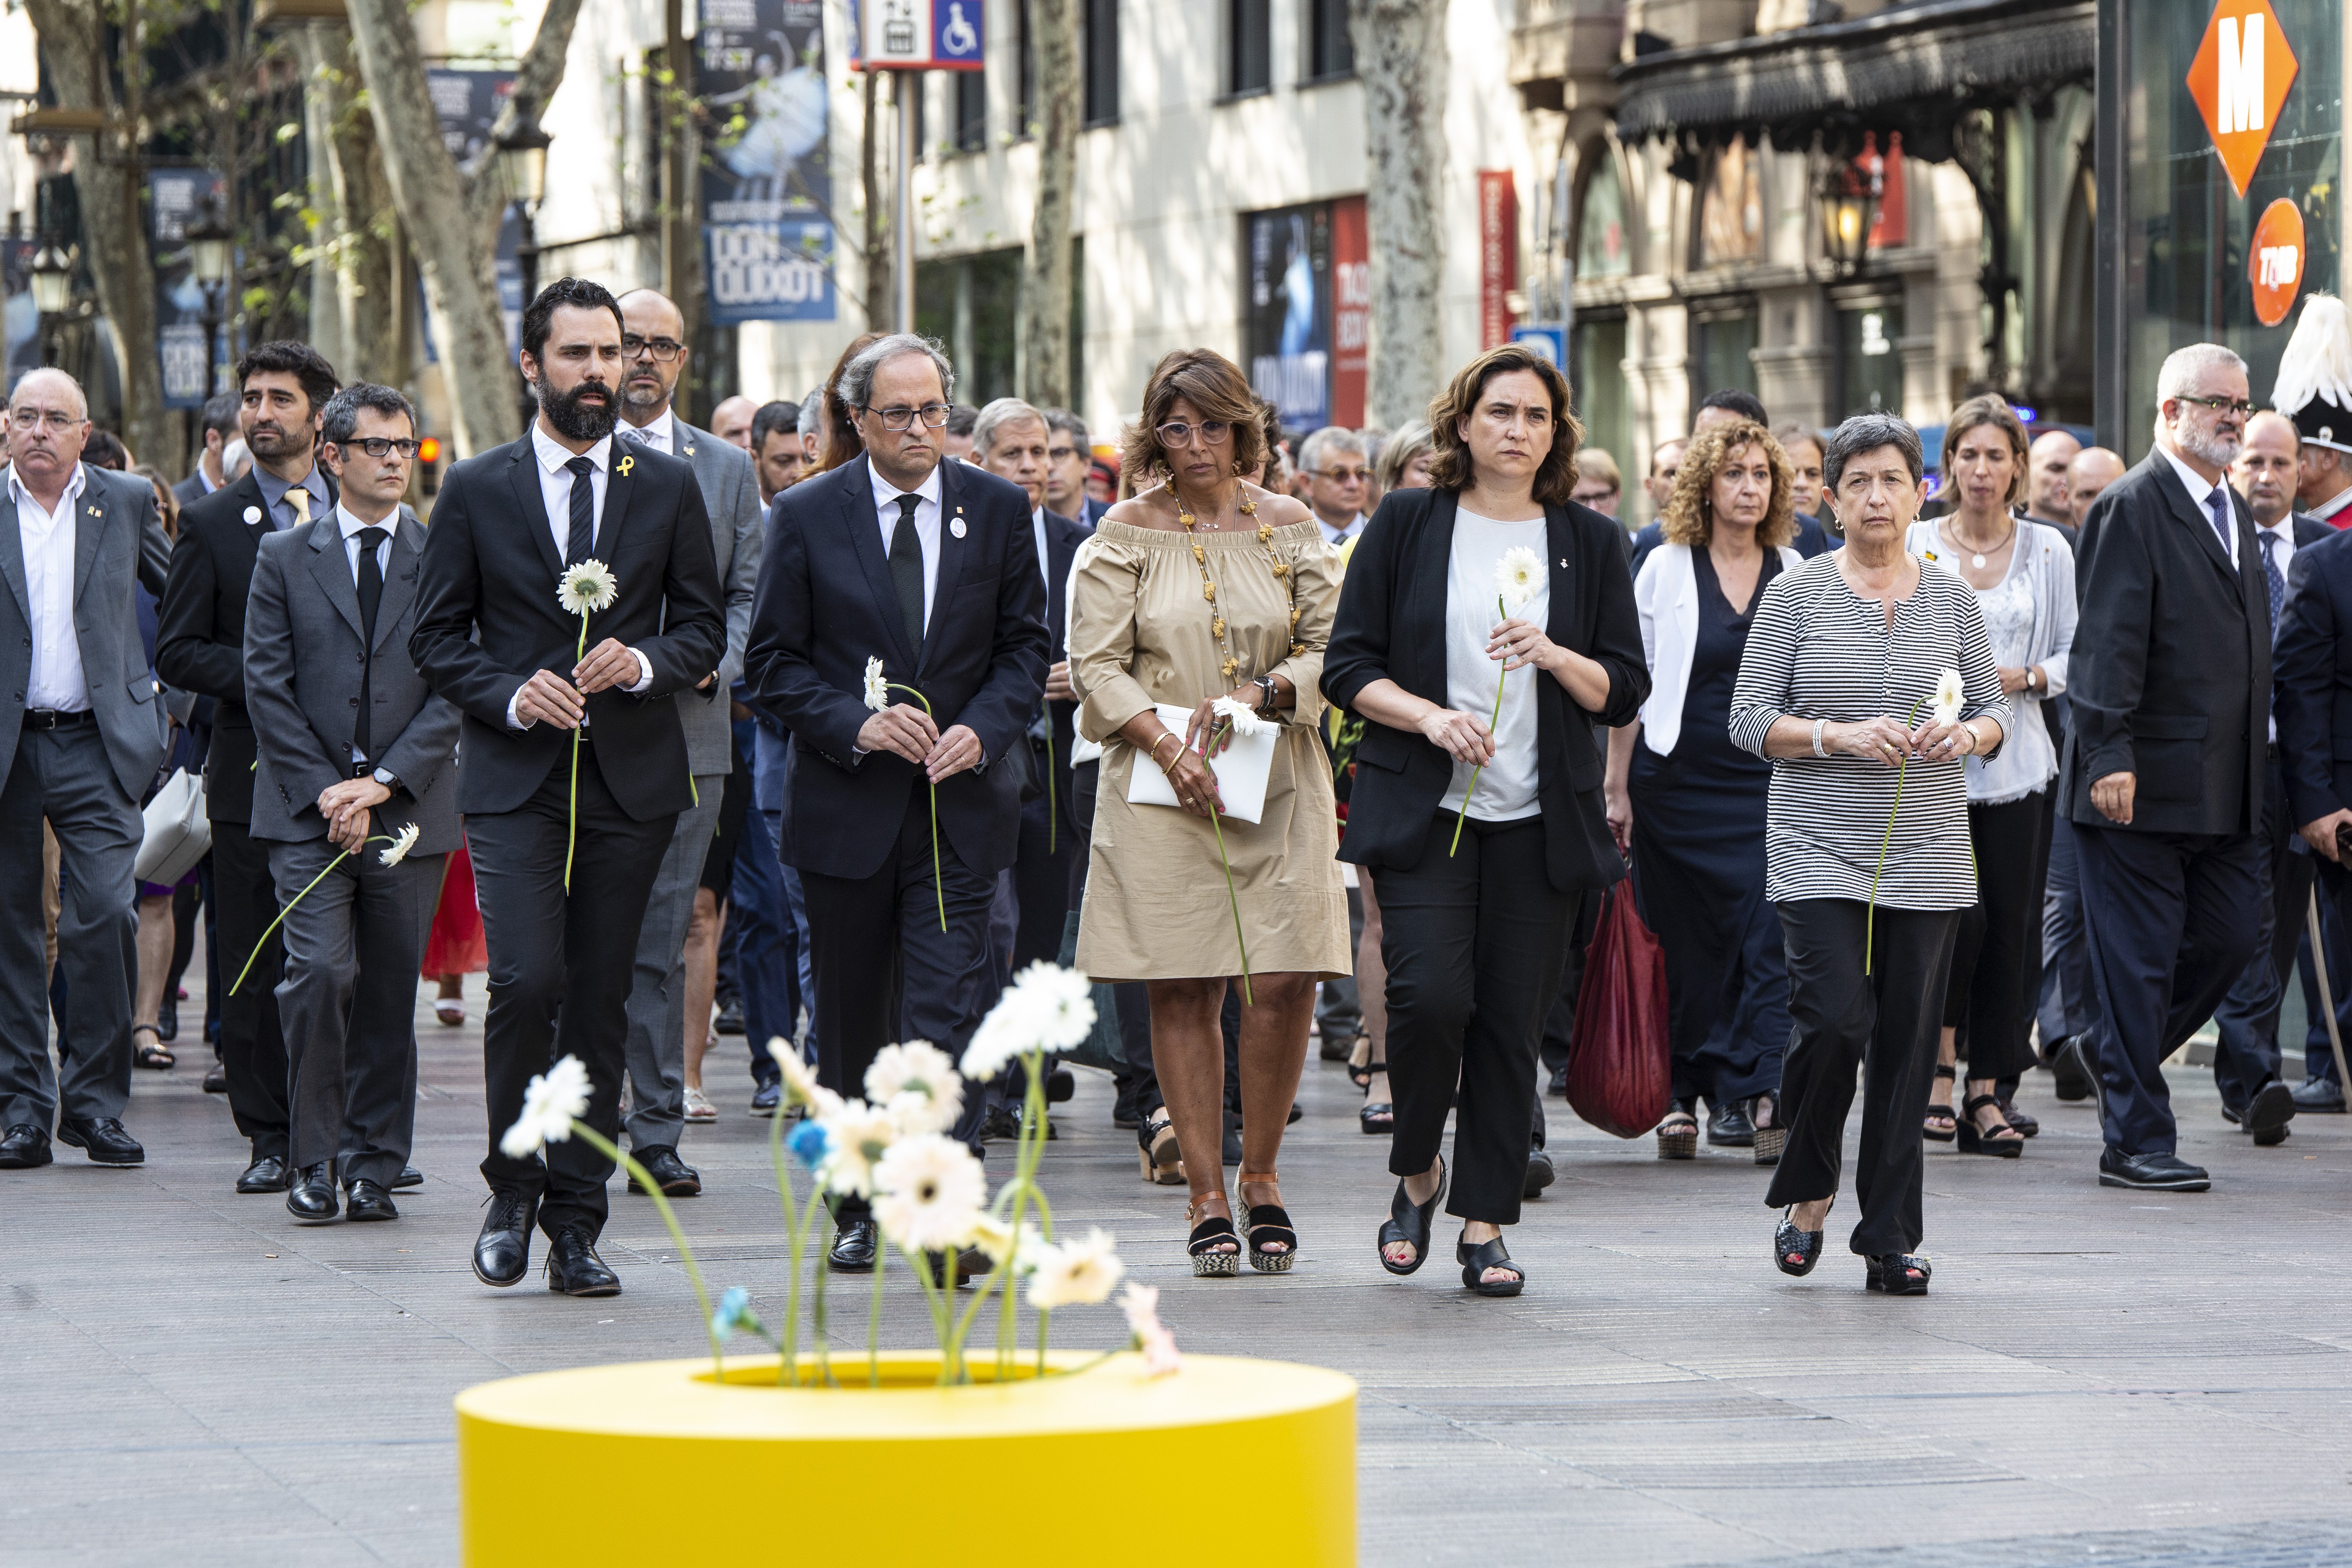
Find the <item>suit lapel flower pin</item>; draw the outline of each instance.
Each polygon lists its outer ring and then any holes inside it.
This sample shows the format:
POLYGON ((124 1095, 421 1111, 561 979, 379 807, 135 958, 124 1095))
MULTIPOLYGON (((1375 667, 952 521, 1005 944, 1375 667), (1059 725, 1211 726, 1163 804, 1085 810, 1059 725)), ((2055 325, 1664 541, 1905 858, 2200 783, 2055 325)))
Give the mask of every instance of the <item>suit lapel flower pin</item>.
MULTIPOLYGON (((1544 570, 1539 558, 1530 547, 1516 546, 1505 552, 1496 566, 1496 581, 1498 611, 1506 621, 1528 603, 1544 584, 1544 570)), ((1449 858, 1456 852, 1470 798, 1483 767, 1482 763, 1475 768, 1465 790, 1449 850, 1449 858)), ((1498 724, 1508 664, 1498 674, 1496 700, 1489 728, 1490 735, 1498 724)))
MULTIPOLYGON (((583 659, 591 614, 610 608, 617 600, 618 582, 612 570, 600 561, 591 558, 567 568, 559 582, 558 595, 562 609, 581 618, 581 630, 574 659, 583 659)), ((573 729, 564 887, 568 893, 576 839, 577 783, 580 728, 573 729)), ((629 459, 623 458, 624 472, 629 459)))
MULTIPOLYGON (((886 711, 890 705, 888 692, 894 689, 911 695, 936 721, 929 698, 915 688, 886 679, 883 661, 878 658, 869 658, 865 668, 863 701, 869 710, 877 713, 886 711)), ((934 879, 941 931, 947 931, 944 910, 943 884, 938 839, 936 783, 929 784, 931 823, 934 849, 934 879)))

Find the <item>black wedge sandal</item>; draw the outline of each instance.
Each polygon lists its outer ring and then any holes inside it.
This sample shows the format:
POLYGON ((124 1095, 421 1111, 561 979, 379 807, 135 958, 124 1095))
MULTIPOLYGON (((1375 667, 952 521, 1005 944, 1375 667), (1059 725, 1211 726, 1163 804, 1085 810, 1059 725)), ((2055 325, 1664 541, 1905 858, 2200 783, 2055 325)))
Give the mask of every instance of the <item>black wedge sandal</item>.
POLYGON ((2024 1141, 2021 1134, 2005 1120, 1997 1121, 1991 1128, 1979 1129, 1976 1121, 1977 1111, 1986 1107, 2000 1109, 1997 1095, 1984 1094, 1968 1098, 1956 1124, 1958 1152, 2005 1158, 2021 1157, 2024 1141), (2012 1135, 2006 1137, 1998 1136, 2005 1132, 2012 1135))
POLYGON ((1786 1212, 1775 1234, 1775 1263, 1783 1273, 1795 1277, 1809 1275, 1819 1261, 1825 1230, 1826 1215, 1823 1229, 1808 1232, 1797 1229, 1792 1223, 1793 1205, 1786 1212))
POLYGON ((1393 1276, 1408 1276, 1419 1270, 1430 1253, 1430 1232, 1433 1215, 1446 1190, 1448 1173, 1441 1162, 1437 1186, 1426 1202, 1417 1205, 1410 1201, 1403 1180, 1400 1180, 1391 1202, 1391 1217, 1381 1225, 1378 1236, 1379 1254, 1382 1268, 1393 1276), (1410 1263, 1401 1265, 1389 1258, 1385 1247, 1399 1242, 1413 1247, 1415 1255, 1410 1263))
MULTIPOLYGON (((1925 1140, 1940 1142, 1952 1142, 1957 1136, 1958 1114, 1950 1105, 1938 1106, 1931 1102, 1925 1113, 1922 1134, 1925 1140), (1951 1124, 1940 1130, 1930 1124, 1939 1120, 1951 1124)), ((1934 1069, 1937 1079, 1957 1080, 1957 1067, 1952 1064, 1937 1064, 1934 1069)))
POLYGON ((1297 1262, 1298 1238, 1285 1208, 1277 1204, 1252 1205, 1238 1194, 1250 1183, 1278 1186, 1278 1174, 1272 1173, 1255 1173, 1244 1171, 1236 1176, 1236 1200, 1239 1209, 1239 1231, 1247 1242, 1247 1258, 1253 1270, 1266 1273, 1288 1273, 1297 1262), (1281 1243, 1281 1251, 1268 1251, 1263 1242, 1281 1243))
MULTIPOLYGON (((1362 1132, 1368 1135, 1386 1135, 1392 1132, 1394 1124, 1393 1103, 1389 1101, 1372 1102, 1369 1101, 1360 1110, 1360 1126, 1362 1132)), ((1384 1063, 1380 1065, 1378 1070, 1386 1071, 1384 1063)))
POLYGON ((1924 1255, 1897 1254, 1866 1258, 1866 1289, 1894 1296, 1923 1296, 1928 1293, 1928 1283, 1932 1274, 1932 1262, 1924 1255))
POLYGON ((1202 1204, 1197 1202, 1187 1205, 1186 1218, 1197 1219, 1186 1245, 1195 1278, 1236 1277, 1240 1263, 1239 1239, 1232 1220, 1223 1216, 1196 1217, 1202 1204), (1234 1251, 1219 1250, 1220 1243, 1234 1243, 1234 1251))
POLYGON ((1511 1259, 1501 1236, 1475 1246, 1466 1241, 1466 1228, 1465 1237, 1457 1240, 1457 1261, 1462 1265, 1464 1287, 1483 1297, 1496 1298, 1515 1297, 1520 1294, 1525 1282, 1524 1271, 1511 1259), (1488 1268, 1509 1268, 1513 1277, 1506 1280, 1487 1281, 1484 1277, 1488 1268))

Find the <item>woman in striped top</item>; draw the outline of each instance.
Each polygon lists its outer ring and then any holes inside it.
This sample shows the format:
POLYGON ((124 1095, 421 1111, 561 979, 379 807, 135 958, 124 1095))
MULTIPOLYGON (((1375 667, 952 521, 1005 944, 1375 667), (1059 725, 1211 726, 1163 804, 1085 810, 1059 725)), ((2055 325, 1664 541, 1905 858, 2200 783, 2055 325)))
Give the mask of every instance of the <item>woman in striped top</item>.
POLYGON ((1779 577, 1764 592, 1748 640, 1727 725, 1734 743, 1775 762, 1767 828, 1767 893, 1778 905, 1786 939, 1794 1031, 1784 1062, 1781 1103, 1788 1141, 1766 1202, 1790 1207, 1775 1238, 1776 1264, 1793 1276, 1811 1271, 1839 1181, 1841 1139, 1860 1065, 1866 1074, 1856 1193, 1862 1210, 1850 1247, 1865 1258, 1867 1287, 1892 1294, 1925 1294, 1930 1265, 1915 1252, 1923 1234, 1921 1122, 1928 1097, 1949 959, 1959 911, 1978 901, 1963 773, 1965 758, 1995 756, 2009 733, 2010 712, 1980 613, 1968 587, 1947 573, 1924 572, 1902 543, 1919 506, 1923 455, 1916 431, 1891 415, 1853 417, 1831 435, 1823 458, 1826 493, 1846 530, 1847 547, 1779 577), (1947 720, 1933 711, 1945 671, 1960 676, 1958 712, 1947 720))

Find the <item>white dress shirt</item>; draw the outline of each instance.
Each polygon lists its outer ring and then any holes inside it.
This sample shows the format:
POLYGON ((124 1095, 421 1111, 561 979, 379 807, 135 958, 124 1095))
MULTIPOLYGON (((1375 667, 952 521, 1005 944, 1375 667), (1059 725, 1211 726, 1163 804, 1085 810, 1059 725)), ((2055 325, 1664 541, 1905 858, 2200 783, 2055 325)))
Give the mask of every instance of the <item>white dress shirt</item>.
MULTIPOLYGON (((2166 458, 2185 487, 2192 505, 2210 531, 2213 529, 2213 516, 2210 499, 2220 486, 2206 480, 2170 449, 2158 442, 2158 448, 2166 458)), ((2234 505, 2225 510, 2230 521, 2225 546, 2232 571, 2239 566, 2234 505)))
POLYGON ((382 528, 387 538, 375 549, 380 581, 388 571, 392 537, 396 531, 401 514, 397 507, 380 522, 372 524, 362 521, 338 502, 334 514, 344 545, 346 557, 356 586, 359 578, 360 532, 369 527, 382 528))
POLYGON ((1368 520, 1359 511, 1345 526, 1336 527, 1318 517, 1318 521, 1328 544, 1335 548, 1342 546, 1345 542, 1360 534, 1368 520))
MULTIPOLYGON (((566 466, 575 455, 559 444, 534 419, 530 431, 538 468, 544 509, 559 561, 568 557, 571 530, 571 498, 573 476, 566 466)), ((592 512, 594 545, 601 548, 606 542, 601 529, 608 492, 614 437, 607 436, 581 455, 591 462, 592 512)), ((623 689, 634 694, 641 692, 649 685, 652 674, 646 656, 631 648, 640 670, 640 679, 623 689)), ((530 728, 517 712, 520 687, 507 708, 509 727, 519 730, 530 728)))
POLYGON ((78 462, 54 510, 45 510, 24 485, 11 464, 8 469, 9 492, 15 502, 26 574, 26 598, 32 626, 32 651, 25 699, 26 710, 80 712, 91 707, 72 613, 79 505, 85 485, 85 469, 78 462))
POLYGON ((615 437, 625 442, 634 440, 665 455, 677 456, 674 413, 667 405, 658 416, 643 426, 630 426, 625 420, 615 426, 615 437))
POLYGON ((1041 506, 1033 510, 1033 531, 1034 539, 1036 560, 1041 577, 1050 596, 1051 591, 1050 569, 1047 557, 1047 540, 1045 523, 1045 509, 1041 506))
POLYGON ((883 478, 869 461, 869 473, 886 562, 901 515, 898 499, 905 493, 919 497, 913 522, 921 552, 923 573, 923 623, 927 631, 935 598, 940 553, 943 485, 937 465, 917 489, 911 491, 901 491, 883 478))

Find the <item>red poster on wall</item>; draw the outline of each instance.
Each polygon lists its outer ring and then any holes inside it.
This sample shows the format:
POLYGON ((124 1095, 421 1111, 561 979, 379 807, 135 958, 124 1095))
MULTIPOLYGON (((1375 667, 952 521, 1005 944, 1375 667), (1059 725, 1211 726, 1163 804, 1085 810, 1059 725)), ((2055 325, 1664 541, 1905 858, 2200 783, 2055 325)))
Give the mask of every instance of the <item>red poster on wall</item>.
POLYGON ((1331 424, 1349 428, 1362 426, 1367 390, 1370 302, 1368 229, 1364 197, 1357 196, 1335 200, 1330 206, 1329 252, 1333 300, 1329 405, 1331 424))
POLYGON ((1908 244, 1907 194, 1900 132, 1890 133, 1884 157, 1878 152, 1875 132, 1865 133, 1864 153, 1859 159, 1860 166, 1877 180, 1878 204, 1866 246, 1874 249, 1908 244))
POLYGON ((1514 175, 1510 170, 1482 170, 1477 173, 1478 207, 1481 256, 1481 348, 1492 348, 1508 341, 1512 322, 1507 296, 1517 284, 1517 233, 1514 175))

